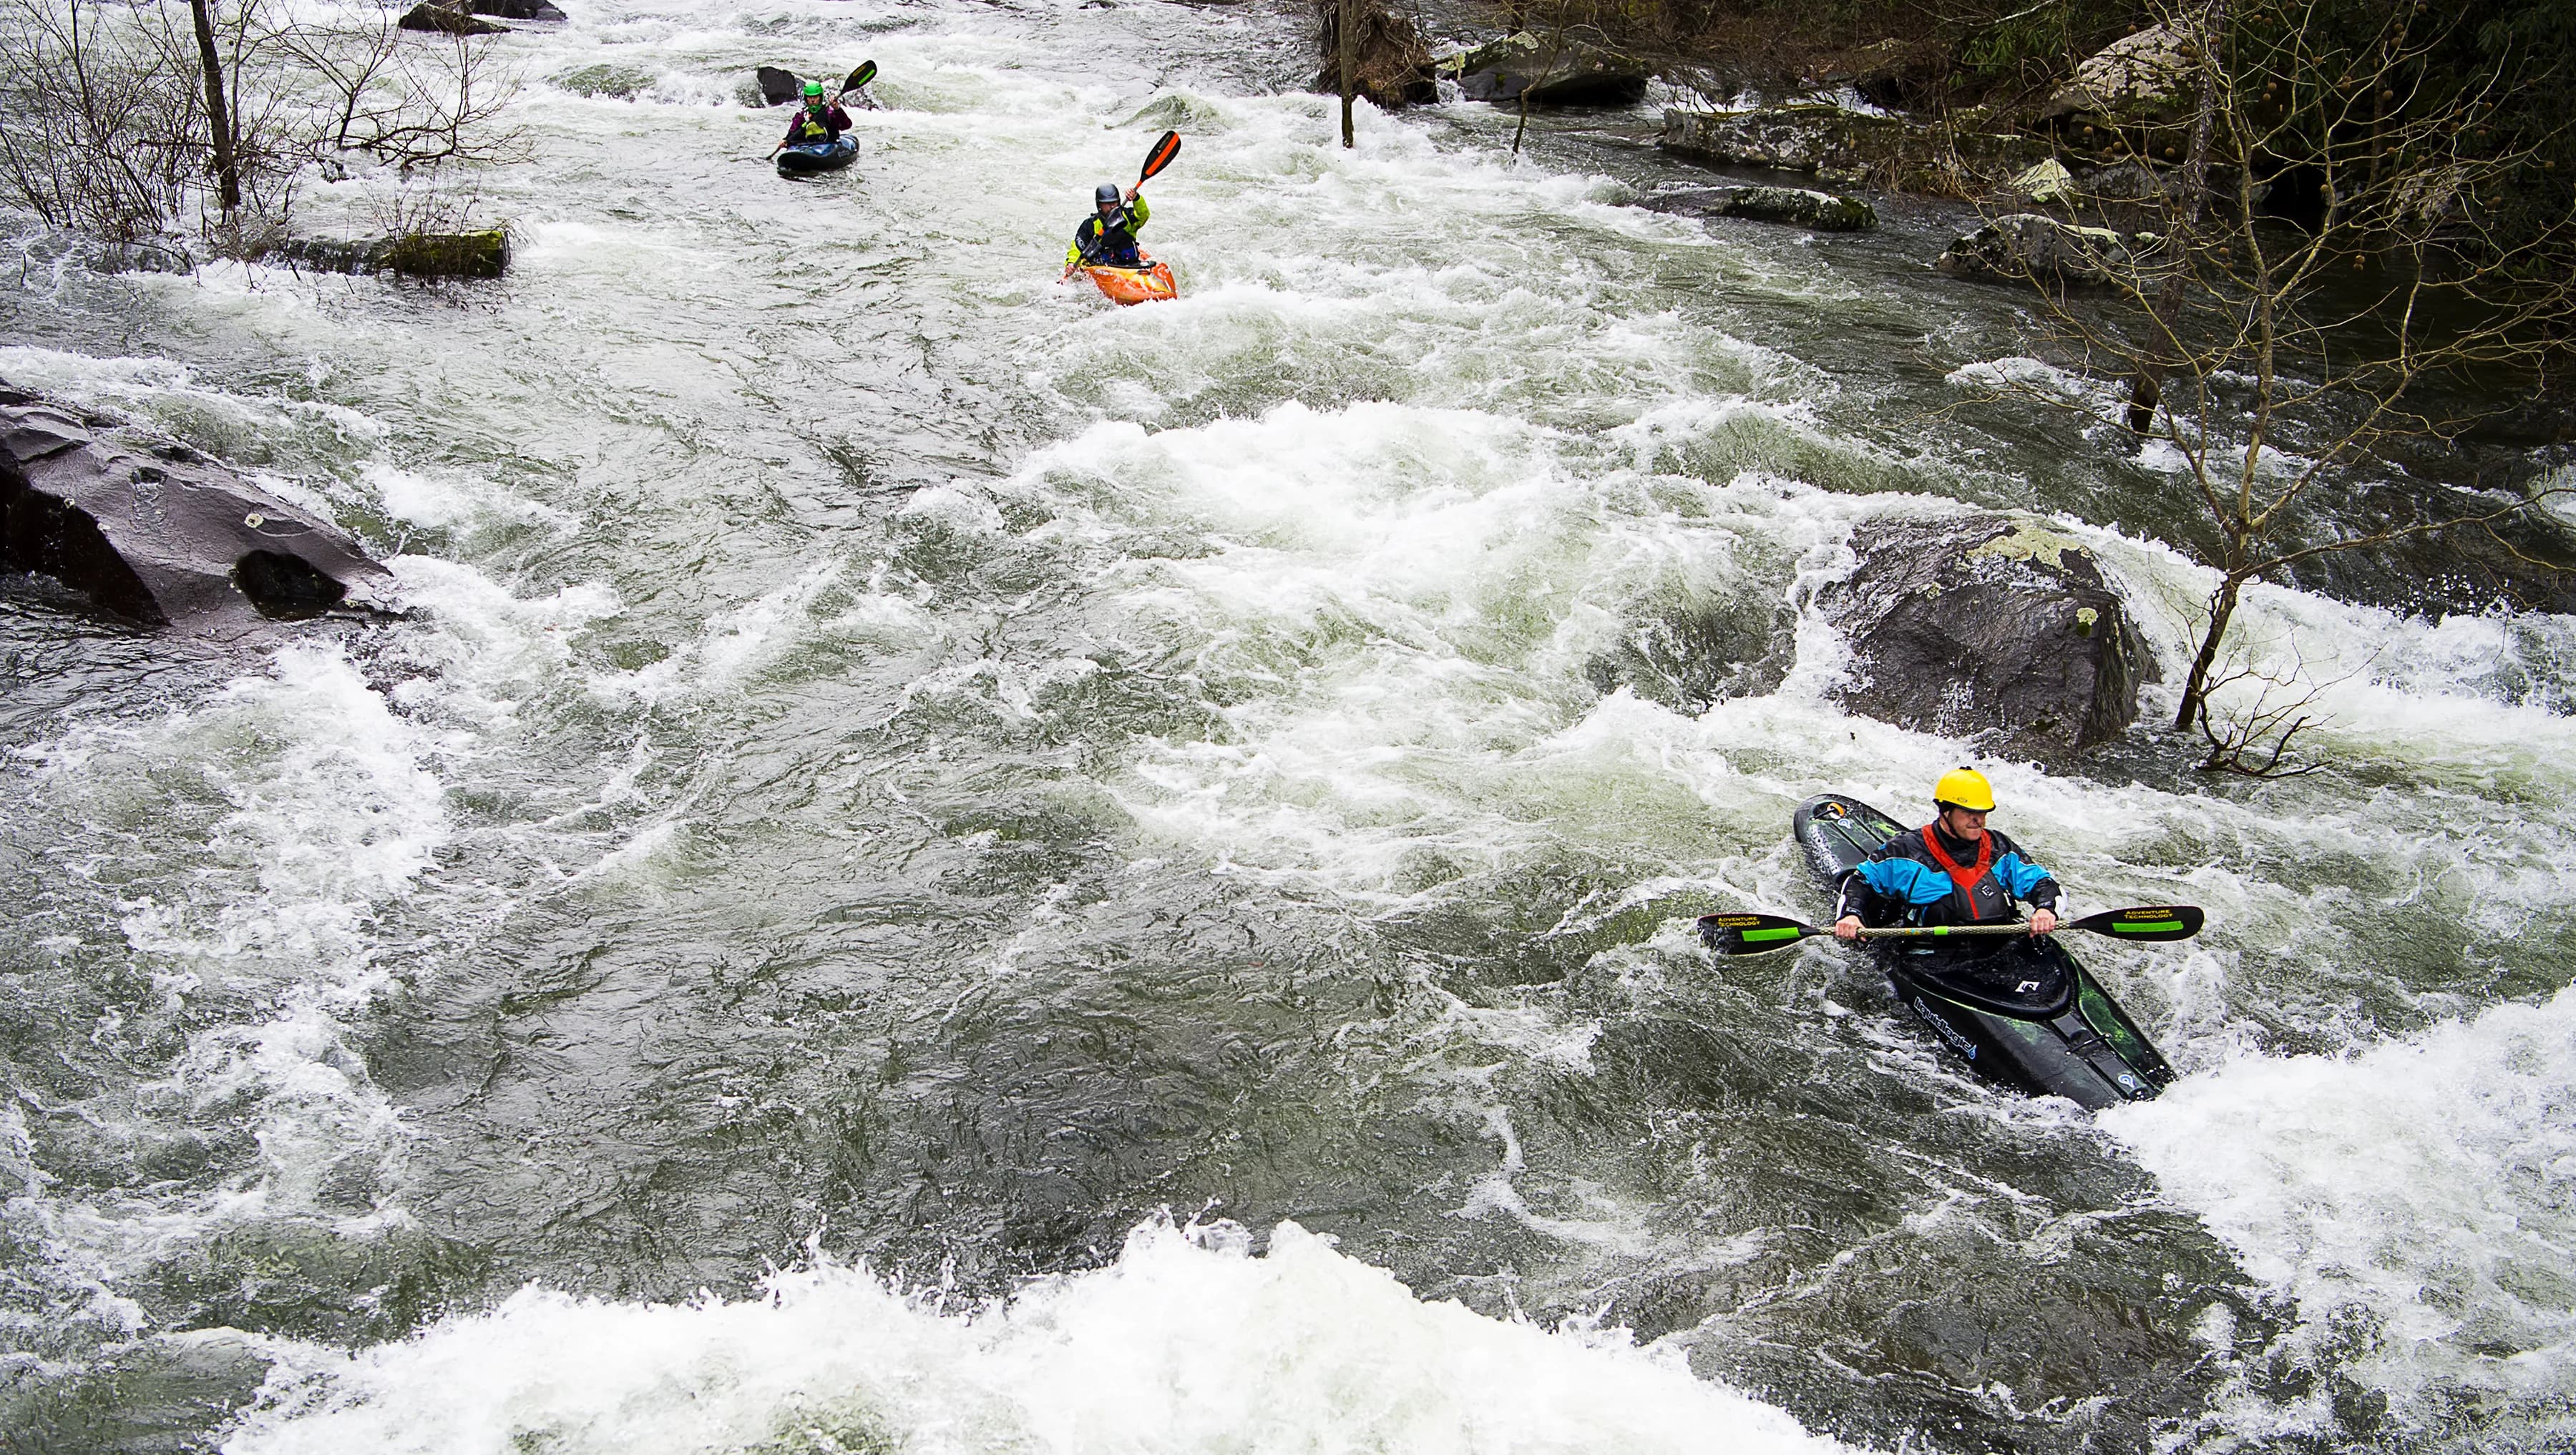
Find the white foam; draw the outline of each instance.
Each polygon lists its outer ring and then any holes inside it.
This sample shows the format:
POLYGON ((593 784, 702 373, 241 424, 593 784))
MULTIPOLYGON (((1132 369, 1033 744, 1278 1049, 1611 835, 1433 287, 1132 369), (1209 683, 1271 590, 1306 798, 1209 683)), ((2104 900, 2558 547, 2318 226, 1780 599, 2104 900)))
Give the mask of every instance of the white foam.
MULTIPOLYGON (((2407 1424, 2434 1424, 2461 1400, 2552 1401, 2576 1384, 2576 1056, 2576 987, 2536 1004, 2511 1003, 2343 1058, 2240 1056, 2171 1087, 2162 1098, 2100 1113, 2099 1124, 2132 1147, 2167 1199, 2198 1214, 2236 1253, 2249 1275, 2297 1300, 2301 1328, 2289 1352, 2298 1360, 2359 1324, 2376 1346, 2344 1371, 2393 1399, 2393 1412, 2407 1424)), ((2248 1394, 2237 1401, 2250 1417, 2325 1430, 2328 1400, 2323 1392, 2285 1416, 2248 1394)))
POLYGON ((291 1455, 364 1449, 393 1455, 546 1449, 564 1454, 675 1455, 756 1447, 961 1452, 1027 1448, 1062 1455, 1311 1455, 1315 1452, 1403 1451, 1408 1455, 1699 1452, 1829 1452, 1846 1448, 1609 1330, 1549 1331, 1415 1298, 1389 1274, 1346 1257, 1292 1223, 1279 1225, 1259 1259, 1231 1224, 1185 1230, 1157 1220, 1135 1229, 1114 1267, 1034 1281, 1005 1308, 944 1310, 936 1298, 907 1298, 863 1272, 826 1264, 770 1277, 759 1299, 674 1306, 622 1305, 529 1288, 488 1314, 449 1322, 403 1344, 344 1355, 289 1349, 260 1406, 222 1444, 226 1455, 291 1455))

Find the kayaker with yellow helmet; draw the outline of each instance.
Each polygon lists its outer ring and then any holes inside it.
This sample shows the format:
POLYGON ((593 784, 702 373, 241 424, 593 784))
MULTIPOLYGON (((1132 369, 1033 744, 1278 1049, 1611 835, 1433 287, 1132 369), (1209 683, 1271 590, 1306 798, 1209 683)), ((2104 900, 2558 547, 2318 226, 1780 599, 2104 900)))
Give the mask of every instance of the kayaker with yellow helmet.
POLYGON ((2022 904, 2030 905, 2031 934, 2044 936, 2058 927, 2055 909, 2062 892, 2049 870, 2026 859, 2011 838, 1984 825, 1995 806, 1991 783, 1976 770, 1963 766, 1942 775, 1933 789, 1937 815, 1933 822, 1890 839, 1845 878, 1833 932, 1842 939, 1854 939, 1865 923, 1924 925, 1967 924, 2017 918, 2022 904))

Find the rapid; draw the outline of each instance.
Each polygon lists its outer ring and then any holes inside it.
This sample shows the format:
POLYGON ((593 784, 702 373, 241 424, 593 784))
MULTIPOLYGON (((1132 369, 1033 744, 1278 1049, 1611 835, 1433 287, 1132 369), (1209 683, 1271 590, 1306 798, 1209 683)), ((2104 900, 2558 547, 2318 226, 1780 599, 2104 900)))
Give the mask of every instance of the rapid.
POLYGON ((1463 103, 1361 118, 1355 151, 1313 94, 1304 7, 572 0, 568 26, 504 37, 535 154, 484 181, 518 248, 506 282, 435 289, 239 266, 102 277, 24 226, 0 305, 0 378, 147 421, 332 514, 392 565, 413 617, 234 643, 112 629, 36 579, 0 587, 0 1449, 31 1451, 742 1452, 2567 1451, 2576 1418, 2576 620, 2435 597, 2256 587, 2241 618, 2252 661, 2317 683, 2321 773, 2265 783, 2199 777, 2160 735, 2208 587, 2167 474, 2116 439, 1978 395, 1980 371, 2035 368, 2018 299, 1927 270, 1963 210, 1891 200, 1884 230, 1850 239, 1664 215, 1640 204, 1694 174, 1653 154, 1653 113, 1534 118, 1463 103), (1712 909, 1822 910, 1786 834, 1794 804, 1831 789, 1912 818, 1932 778, 1976 750, 1833 707, 1842 643, 1810 605, 1863 520, 1970 506, 2036 511, 2093 547, 2135 606, 2164 671, 2135 736, 2077 771, 1992 762, 2005 827, 2069 882, 2080 908, 2187 899, 2211 915, 2196 942, 2083 950, 2183 1074, 2163 1098, 2094 1116, 1980 1085, 1900 1011, 1874 968, 1825 948, 1712 964, 1689 925, 1712 909), (1142 241, 1180 275, 1178 302, 1124 310, 1054 280, 1070 227, 1165 127, 1186 137, 1142 241), (792 184, 758 162, 782 124, 736 94, 755 64, 837 76, 865 57, 882 67, 851 170, 792 184))

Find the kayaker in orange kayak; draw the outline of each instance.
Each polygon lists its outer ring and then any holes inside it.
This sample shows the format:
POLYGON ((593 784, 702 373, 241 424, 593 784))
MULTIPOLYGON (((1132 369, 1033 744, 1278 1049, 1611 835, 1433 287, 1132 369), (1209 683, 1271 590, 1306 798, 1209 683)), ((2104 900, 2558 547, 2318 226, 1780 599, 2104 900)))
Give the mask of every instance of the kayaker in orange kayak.
POLYGON ((1068 249, 1064 276, 1069 278, 1077 267, 1139 268, 1146 266, 1134 233, 1150 219, 1150 207, 1140 196, 1142 181, 1122 194, 1115 183, 1102 183, 1095 190, 1096 213, 1080 224, 1068 249))

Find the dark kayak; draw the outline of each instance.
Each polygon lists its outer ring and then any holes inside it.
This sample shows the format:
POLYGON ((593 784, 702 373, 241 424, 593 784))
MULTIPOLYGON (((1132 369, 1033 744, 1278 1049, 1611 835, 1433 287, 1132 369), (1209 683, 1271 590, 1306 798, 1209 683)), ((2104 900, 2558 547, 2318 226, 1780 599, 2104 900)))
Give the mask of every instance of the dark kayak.
MULTIPOLYGON (((2168 1064, 2113 998, 2055 937, 2014 936, 1989 949, 1956 939, 1935 947, 1888 939, 1872 945, 1903 1003, 1986 1078, 2031 1095, 2062 1095, 2090 1109, 2154 1097, 2175 1076, 2168 1064)), ((1903 831, 1905 827, 1858 800, 1829 794, 1809 799, 1793 815, 1793 832, 1818 877, 1831 891, 1876 848, 1903 831)))
POLYGON ((800 145, 786 148, 777 155, 776 166, 782 176, 807 175, 839 169, 848 165, 856 156, 858 147, 854 136, 845 133, 831 142, 800 145))

